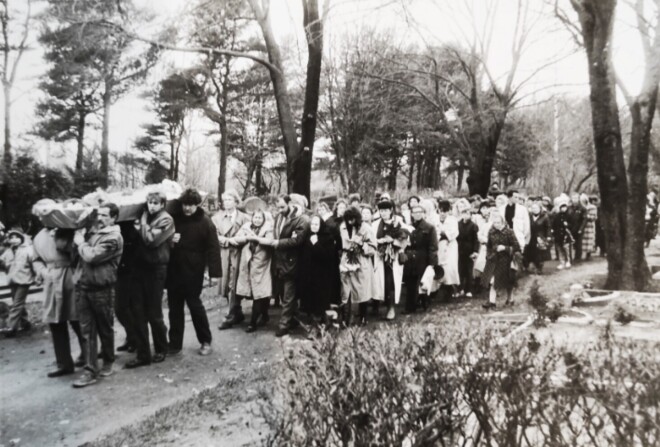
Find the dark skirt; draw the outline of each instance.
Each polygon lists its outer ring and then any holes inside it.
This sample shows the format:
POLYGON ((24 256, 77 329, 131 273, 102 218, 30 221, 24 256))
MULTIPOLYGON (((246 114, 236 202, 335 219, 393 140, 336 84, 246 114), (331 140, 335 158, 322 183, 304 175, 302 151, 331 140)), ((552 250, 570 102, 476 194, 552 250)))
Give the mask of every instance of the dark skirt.
POLYGON ((513 259, 512 255, 506 252, 501 252, 493 255, 491 258, 487 259, 485 268, 481 278, 483 287, 487 288, 490 286, 490 282, 494 277, 494 287, 496 290, 507 289, 512 289, 516 283, 516 271, 511 268, 511 264, 513 259))

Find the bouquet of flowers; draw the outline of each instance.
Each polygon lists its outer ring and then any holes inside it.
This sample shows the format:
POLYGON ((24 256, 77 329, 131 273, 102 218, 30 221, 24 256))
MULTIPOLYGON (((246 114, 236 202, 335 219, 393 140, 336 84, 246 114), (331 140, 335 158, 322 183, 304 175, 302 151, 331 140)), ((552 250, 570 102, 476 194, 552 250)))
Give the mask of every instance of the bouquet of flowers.
POLYGON ((351 239, 349 247, 344 248, 345 255, 345 260, 340 267, 340 272, 354 272, 360 270, 360 256, 364 254, 362 246, 363 242, 363 237, 356 235, 351 239))
POLYGON ((391 241, 379 243, 378 246, 378 250, 379 254, 386 264, 392 265, 394 261, 403 247, 408 236, 408 233, 398 225, 396 225, 386 230, 385 233, 381 239, 388 237, 392 240, 391 241))

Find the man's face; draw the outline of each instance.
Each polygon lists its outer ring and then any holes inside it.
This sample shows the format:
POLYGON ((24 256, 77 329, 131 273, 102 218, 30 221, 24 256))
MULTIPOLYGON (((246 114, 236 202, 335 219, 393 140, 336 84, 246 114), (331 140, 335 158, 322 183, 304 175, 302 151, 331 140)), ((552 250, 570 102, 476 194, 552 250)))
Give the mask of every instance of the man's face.
POLYGON ((280 214, 285 215, 288 213, 289 207, 287 203, 282 199, 279 199, 277 203, 277 207, 278 211, 280 214))
POLYGON ((152 215, 156 214, 162 210, 164 206, 162 202, 160 200, 156 199, 150 199, 147 203, 148 212, 152 215))
POLYGON ((101 229, 111 226, 115 223, 116 218, 110 216, 110 209, 106 207, 102 207, 98 209, 97 218, 98 228, 101 229))
POLYGON ((198 205, 196 204, 183 204, 182 207, 183 212, 185 216, 191 216, 197 211, 198 205))
POLYGON ((392 216, 392 210, 388 208, 384 208, 379 210, 379 214, 382 219, 388 221, 386 220, 390 220, 392 216))
POLYGON ((575 205, 579 204, 580 200, 579 199, 579 195, 577 194, 573 194, 571 197, 571 201, 573 205, 575 205))
POLYGON ((412 208, 419 205, 419 201, 415 198, 411 198, 413 199, 410 199, 409 204, 412 210, 412 208))
POLYGON ((518 195, 515 193, 508 197, 508 202, 511 206, 511 204, 516 204, 518 201, 518 195))
POLYGON ((468 210, 466 210, 462 212, 461 215, 462 220, 465 222, 469 221, 471 218, 471 212, 468 210))
POLYGON ((342 217, 344 214, 346 210, 346 204, 342 203, 339 203, 336 208, 337 214, 338 217, 342 217))
POLYGON ((411 214, 413 221, 418 222, 422 220, 423 220, 424 216, 425 213, 423 208, 419 206, 412 207, 411 214))
POLYGON ((222 198, 223 204, 223 208, 227 211, 232 211, 234 210, 236 206, 236 202, 233 196, 224 196, 222 198))

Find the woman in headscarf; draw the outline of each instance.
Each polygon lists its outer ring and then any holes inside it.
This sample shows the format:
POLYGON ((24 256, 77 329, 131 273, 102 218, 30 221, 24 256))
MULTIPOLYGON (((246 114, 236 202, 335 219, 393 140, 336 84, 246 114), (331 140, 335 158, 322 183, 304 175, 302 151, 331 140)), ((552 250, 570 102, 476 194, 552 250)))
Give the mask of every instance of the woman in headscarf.
POLYGON ((237 295, 253 300, 251 319, 245 332, 253 332, 260 326, 264 326, 269 320, 268 309, 273 290, 272 284, 271 267, 272 247, 260 244, 255 241, 248 242, 249 237, 268 238, 273 238, 273 228, 272 219, 263 210, 256 210, 251 217, 251 221, 243 225, 236 235, 229 243, 238 247, 242 247, 239 264, 236 291, 237 295))
POLYGON ((496 301, 497 295, 506 294, 506 300, 505 305, 512 305, 512 293, 515 282, 515 272, 511 267, 514 257, 519 257, 521 250, 517 239, 512 229, 508 227, 504 218, 498 211, 491 214, 492 226, 488 235, 486 267, 482 276, 482 285, 485 287, 490 287, 489 297, 489 301, 482 306, 487 309, 496 307, 496 301))
POLYGON ((313 215, 310 221, 310 228, 301 247, 300 252, 297 271, 297 286, 296 293, 300 300, 301 311, 325 320, 326 313, 333 306, 339 306, 340 300, 339 247, 334 232, 319 215, 313 215))
POLYGON ((360 324, 366 324, 368 302, 372 299, 374 274, 373 269, 373 257, 376 252, 376 243, 371 226, 363 222, 360 210, 355 207, 349 207, 344 215, 344 220, 340 227, 340 232, 342 240, 342 254, 340 264, 342 305, 345 306, 344 311, 347 317, 347 323, 350 323, 350 308, 353 303, 358 303, 360 324))

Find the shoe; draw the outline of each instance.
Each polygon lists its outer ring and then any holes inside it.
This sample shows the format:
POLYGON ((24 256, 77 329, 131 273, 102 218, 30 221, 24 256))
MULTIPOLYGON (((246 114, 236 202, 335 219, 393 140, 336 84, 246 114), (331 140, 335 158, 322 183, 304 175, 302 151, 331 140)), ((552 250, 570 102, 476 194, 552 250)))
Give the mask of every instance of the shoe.
POLYGON ((104 361, 102 368, 100 369, 99 376, 102 377, 108 377, 114 374, 114 370, 113 367, 114 363, 105 363, 104 361))
POLYGON ((170 356, 175 356, 181 354, 182 350, 183 349, 169 348, 167 355, 170 356))
POLYGON ((136 358, 127 362, 124 366, 125 369, 132 369, 143 366, 147 366, 151 364, 151 361, 143 360, 141 360, 136 358))
POLYGON ((562 270, 564 269, 564 265, 563 264, 559 264, 557 267, 558 270, 562 270))
POLYGON ((72 374, 74 373, 74 369, 58 369, 47 373, 47 377, 50 378, 54 378, 72 374))
POLYGON ((395 315, 396 315, 394 306, 390 306, 392 307, 389 307, 386 316, 386 320, 391 321, 395 319, 395 315))
POLYGON ((402 312, 405 315, 411 315, 416 313, 416 310, 406 309, 402 312))
POLYGON ((466 298, 472 298, 473 296, 471 292, 467 292, 465 295, 466 298))
POLYGON ((290 330, 291 329, 284 327, 286 328, 280 328, 276 331, 275 336, 279 338, 289 334, 290 330))
POLYGON ((496 308, 496 304, 494 303, 488 302, 484 304, 483 303, 482 307, 487 310, 490 309, 496 308))
POLYGON ((210 344, 204 343, 203 343, 200 348, 198 352, 199 352, 199 355, 203 356, 207 356, 212 353, 212 348, 210 344))
POLYGON ((514 304, 513 300, 509 300, 511 301, 506 301, 504 305, 510 307, 512 307, 514 304))
POLYGON ((245 331, 246 333, 250 333, 255 332, 257 328, 255 324, 249 324, 245 331))
POLYGON ((73 388, 82 388, 96 383, 97 381, 96 377, 89 371, 85 371, 77 380, 72 383, 73 388))
POLYGON ((125 343, 121 345, 116 347, 116 351, 120 352, 129 351, 127 350, 131 347, 130 346, 129 344, 125 342, 125 343))
POLYGON ((232 314, 228 315, 218 328, 219 330, 223 330, 231 328, 235 325, 240 323, 244 321, 245 317, 243 313, 238 313, 240 314, 232 314))
POLYGON ((74 363, 74 366, 77 367, 83 367, 85 364, 85 360, 83 356, 81 354, 76 360, 74 363))
POLYGON ((155 353, 152 357, 152 363, 160 363, 164 361, 166 357, 167 356, 163 353, 155 353))
POLYGON ((571 268, 572 264, 571 266, 571 263, 566 263, 565 269, 566 268, 571 268))

